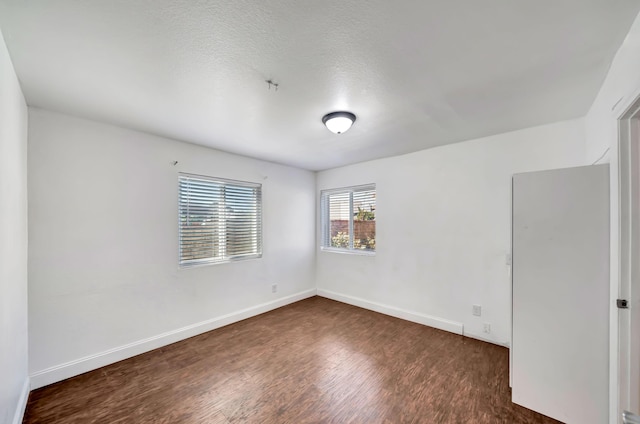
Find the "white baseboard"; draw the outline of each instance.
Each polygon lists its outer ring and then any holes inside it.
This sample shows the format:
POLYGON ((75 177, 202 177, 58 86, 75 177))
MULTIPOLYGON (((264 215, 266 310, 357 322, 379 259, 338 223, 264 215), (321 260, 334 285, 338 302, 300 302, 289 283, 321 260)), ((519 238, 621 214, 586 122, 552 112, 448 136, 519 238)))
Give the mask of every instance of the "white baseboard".
POLYGON ((117 362, 155 349, 228 325, 278 308, 316 295, 316 288, 312 289, 225 315, 178 329, 102 352, 35 372, 30 377, 32 390, 117 362))
POLYGON ((463 324, 453 321, 437 317, 427 315, 390 306, 367 300, 322 289, 317 289, 317 295, 323 297, 349 304, 398 318, 417 323, 458 334, 463 336, 463 324))
POLYGON ((462 334, 466 337, 472 338, 478 340, 496 345, 501 346, 508 348, 510 348, 510 346, 508 342, 500 342, 493 340, 490 339, 483 336, 472 333, 465 332, 462 334))
POLYGON ((30 391, 30 383, 29 378, 26 378, 17 404, 12 423, 15 424, 20 424, 22 423, 27 404, 30 391))

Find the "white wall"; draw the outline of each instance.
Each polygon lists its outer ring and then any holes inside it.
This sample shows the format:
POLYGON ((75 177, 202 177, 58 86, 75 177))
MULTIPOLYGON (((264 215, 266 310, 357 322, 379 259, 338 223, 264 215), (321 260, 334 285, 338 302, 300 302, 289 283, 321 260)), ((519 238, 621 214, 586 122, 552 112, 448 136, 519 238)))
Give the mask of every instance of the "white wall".
MULTIPOLYGON (((592 163, 600 157, 607 149, 616 147, 617 137, 617 125, 616 120, 622 110, 640 91, 640 14, 636 19, 623 43, 619 49, 613 61, 607 76, 595 100, 586 117, 585 123, 587 146, 587 159, 592 163)), ((616 152, 608 151, 601 162, 617 159, 616 152)))
POLYGON ((510 250, 511 179, 513 173, 584 165, 584 120, 578 119, 421 151, 416 153, 358 164, 321 172, 317 176, 317 197, 320 190, 366 183, 377 183, 377 251, 375 256, 358 256, 317 251, 317 284, 319 293, 366 306, 389 306, 395 314, 423 321, 453 331, 457 322, 463 326, 465 334, 506 345, 510 337, 510 277, 505 256, 510 250), (482 317, 472 317, 472 304, 482 305, 482 317), (483 333, 483 322, 491 323, 491 334, 483 333))
POLYGON ((223 324, 314 294, 315 250, 315 175, 311 172, 239 156, 38 109, 29 108, 29 279, 30 369, 34 386, 40 386, 223 324), (263 183, 263 255, 262 259, 178 270, 177 181, 179 171, 263 183), (272 294, 271 285, 278 283, 278 293, 272 294))
MULTIPOLYGON (((599 93, 585 119, 587 157, 589 162, 594 162, 609 148, 601 162, 610 162, 611 239, 610 268, 610 304, 613 305, 618 295, 619 279, 619 188, 618 176, 619 172, 617 139, 618 135, 617 120, 640 93, 640 14, 636 19, 623 43, 617 53, 599 93)), ((618 371, 618 337, 618 310, 612 307, 610 311, 610 388, 610 423, 617 423, 618 387, 617 375, 618 371)))
POLYGON ((0 382, 0 423, 21 422, 28 392, 28 373, 27 360, 28 356, 27 315, 27 115, 27 107, 23 96, 1 33, 0 34, 0 382))

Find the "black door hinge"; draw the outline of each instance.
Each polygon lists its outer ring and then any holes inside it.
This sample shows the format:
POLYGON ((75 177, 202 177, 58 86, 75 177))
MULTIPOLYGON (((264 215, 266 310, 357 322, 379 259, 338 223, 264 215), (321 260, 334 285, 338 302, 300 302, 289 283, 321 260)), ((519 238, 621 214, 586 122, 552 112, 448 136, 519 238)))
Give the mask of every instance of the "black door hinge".
POLYGON ((625 299, 617 299, 616 304, 618 309, 628 309, 628 301, 625 299))

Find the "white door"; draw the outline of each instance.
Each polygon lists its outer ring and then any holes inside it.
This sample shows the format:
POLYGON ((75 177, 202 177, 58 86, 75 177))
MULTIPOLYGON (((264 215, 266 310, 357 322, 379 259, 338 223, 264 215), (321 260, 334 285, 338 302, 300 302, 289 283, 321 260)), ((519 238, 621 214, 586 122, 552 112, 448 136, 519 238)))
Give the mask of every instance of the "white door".
POLYGON ((593 166, 518 174, 513 177, 513 334, 512 338, 513 372, 512 401, 518 404, 566 423, 587 424, 607 423, 609 412, 608 384, 609 373, 609 165, 593 166))

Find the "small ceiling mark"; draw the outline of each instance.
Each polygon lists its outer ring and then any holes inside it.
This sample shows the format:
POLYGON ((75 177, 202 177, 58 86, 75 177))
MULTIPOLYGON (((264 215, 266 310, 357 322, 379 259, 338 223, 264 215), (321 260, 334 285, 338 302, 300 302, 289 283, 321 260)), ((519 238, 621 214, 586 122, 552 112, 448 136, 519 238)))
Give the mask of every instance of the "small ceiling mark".
POLYGON ((170 163, 174 166, 176 166, 178 163, 178 161, 175 161, 175 160, 170 163))
POLYGON ((275 91, 278 91, 279 83, 275 83, 272 79, 269 79, 265 81, 268 85, 269 90, 271 90, 272 85, 275 89, 275 91))

